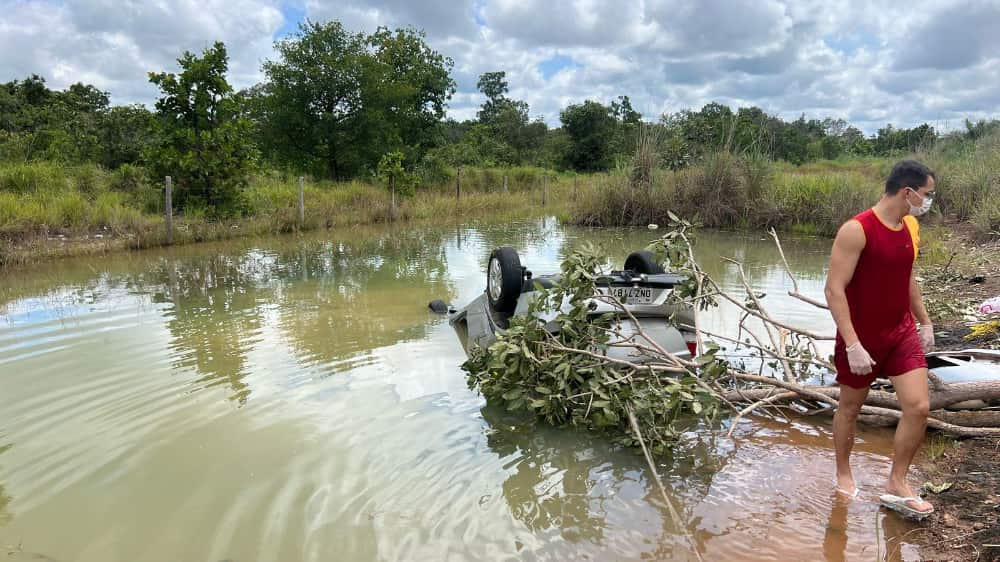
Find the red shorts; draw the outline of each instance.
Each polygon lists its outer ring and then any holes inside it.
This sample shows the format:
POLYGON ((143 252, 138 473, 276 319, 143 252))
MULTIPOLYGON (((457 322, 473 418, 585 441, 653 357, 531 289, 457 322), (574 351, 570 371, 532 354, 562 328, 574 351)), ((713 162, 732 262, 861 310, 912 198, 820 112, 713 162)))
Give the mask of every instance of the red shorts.
POLYGON ((875 363, 870 374, 866 375, 858 375, 851 372, 848 361, 844 342, 838 336, 834 354, 834 362, 837 372, 836 382, 855 388, 863 388, 869 386, 876 378, 898 376, 920 368, 927 368, 926 357, 918 334, 915 329, 907 329, 895 343, 888 347, 878 348, 866 348, 875 363))

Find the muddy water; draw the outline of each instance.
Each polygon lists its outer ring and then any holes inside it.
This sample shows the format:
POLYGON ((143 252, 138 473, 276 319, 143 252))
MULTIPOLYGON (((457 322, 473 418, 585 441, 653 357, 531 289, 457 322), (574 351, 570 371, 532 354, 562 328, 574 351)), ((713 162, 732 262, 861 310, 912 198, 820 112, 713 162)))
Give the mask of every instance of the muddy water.
MULTIPOLYGON (((535 273, 552 272, 569 249, 583 242, 599 242, 619 261, 650 238, 649 231, 610 232, 562 228, 551 219, 512 224, 438 228, 388 227, 190 247, 100 259, 70 260, 4 276, 0 291, 0 545, 12 560, 446 560, 689 559, 685 534, 670 521, 640 457, 589 434, 536 426, 491 407, 466 387, 461 346, 443 318, 427 313, 426 303, 436 297, 462 304, 484 289, 486 257, 493 246, 511 244, 535 273)), ((890 432, 862 432, 854 461, 864 495, 852 504, 836 503, 831 493, 832 455, 828 421, 744 421, 737 442, 694 435, 684 454, 663 461, 661 472, 704 559, 783 560, 914 558, 899 519, 879 513, 874 504, 880 482, 889 470, 890 432)), ((765 239, 705 233, 698 250, 713 276, 734 289, 739 279, 716 256, 732 256, 757 265, 750 272, 771 307, 789 321, 819 331, 833 330, 827 315, 782 296, 790 288, 776 253, 765 239)), ((805 292, 819 295, 829 242, 788 239, 786 248, 805 292)), ((723 307, 704 319, 713 330, 730 331, 739 313, 723 307)))

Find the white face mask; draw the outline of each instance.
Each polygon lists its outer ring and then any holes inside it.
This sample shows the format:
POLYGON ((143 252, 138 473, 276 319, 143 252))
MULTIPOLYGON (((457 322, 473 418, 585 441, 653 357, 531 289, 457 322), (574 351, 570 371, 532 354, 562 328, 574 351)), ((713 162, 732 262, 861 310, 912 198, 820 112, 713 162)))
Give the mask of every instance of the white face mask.
MULTIPOLYGON (((907 201, 910 208, 909 213, 914 216, 921 216, 927 213, 930 209, 933 202, 933 198, 929 196, 922 196, 922 204, 919 206, 914 206, 907 201)), ((916 191, 911 188, 907 188, 919 197, 921 196, 916 191)))

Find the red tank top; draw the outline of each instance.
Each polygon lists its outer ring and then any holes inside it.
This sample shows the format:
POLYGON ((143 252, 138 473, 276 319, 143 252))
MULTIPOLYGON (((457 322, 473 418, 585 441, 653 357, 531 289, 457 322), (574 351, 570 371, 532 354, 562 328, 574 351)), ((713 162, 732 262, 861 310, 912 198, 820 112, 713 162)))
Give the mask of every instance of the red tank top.
MULTIPOLYGON (((863 346, 868 350, 888 348, 895 344, 906 330, 915 330, 915 323, 910 310, 909 283, 915 259, 914 237, 905 221, 900 231, 892 230, 882 222, 871 208, 854 217, 863 227, 866 241, 852 278, 845 290, 853 326, 863 346)), ((843 344, 838 332, 839 343, 843 344)))

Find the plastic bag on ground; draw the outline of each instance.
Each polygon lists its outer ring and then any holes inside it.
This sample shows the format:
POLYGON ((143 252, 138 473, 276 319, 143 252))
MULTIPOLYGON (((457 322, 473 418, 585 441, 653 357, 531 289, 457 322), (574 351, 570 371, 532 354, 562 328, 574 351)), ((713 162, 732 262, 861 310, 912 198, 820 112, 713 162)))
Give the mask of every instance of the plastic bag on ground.
POLYGON ((978 309, 980 314, 987 314, 1000 313, 1000 295, 987 300, 980 305, 978 309))

